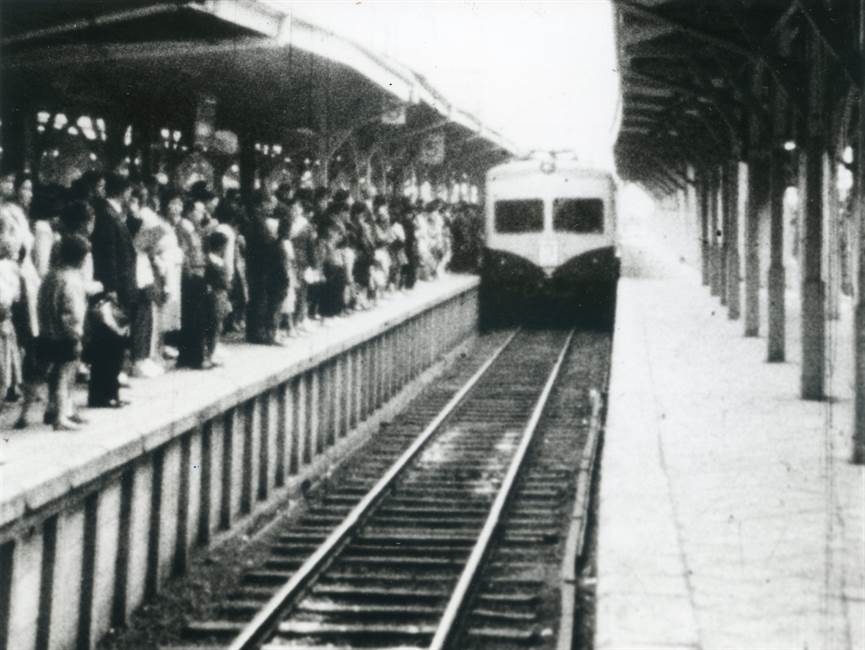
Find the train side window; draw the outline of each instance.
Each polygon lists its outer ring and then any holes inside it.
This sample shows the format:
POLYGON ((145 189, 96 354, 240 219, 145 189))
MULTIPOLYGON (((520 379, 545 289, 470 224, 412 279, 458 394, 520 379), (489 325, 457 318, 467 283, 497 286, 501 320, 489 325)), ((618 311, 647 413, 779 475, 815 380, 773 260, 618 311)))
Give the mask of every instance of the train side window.
POLYGON ((587 233, 604 233, 604 205, 602 199, 555 199, 553 207, 553 229, 558 232, 587 233))
POLYGON ((543 217, 544 209, 542 200, 537 199, 529 200, 501 200, 495 202, 495 228, 498 233, 510 234, 534 232, 541 232, 543 228, 543 217))

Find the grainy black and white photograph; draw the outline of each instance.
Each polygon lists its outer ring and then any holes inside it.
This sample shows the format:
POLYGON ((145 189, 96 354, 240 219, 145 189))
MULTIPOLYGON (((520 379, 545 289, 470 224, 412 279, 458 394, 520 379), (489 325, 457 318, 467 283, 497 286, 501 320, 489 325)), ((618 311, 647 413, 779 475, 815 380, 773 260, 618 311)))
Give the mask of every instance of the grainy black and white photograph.
POLYGON ((865 640, 865 0, 0 0, 0 650, 863 650, 865 640))

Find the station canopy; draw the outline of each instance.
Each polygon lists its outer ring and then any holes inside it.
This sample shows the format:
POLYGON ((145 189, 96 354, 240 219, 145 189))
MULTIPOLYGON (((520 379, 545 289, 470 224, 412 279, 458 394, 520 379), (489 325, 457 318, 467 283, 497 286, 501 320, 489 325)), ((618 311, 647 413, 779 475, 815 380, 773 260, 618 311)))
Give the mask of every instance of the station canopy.
POLYGON ((615 151, 620 176, 642 183, 659 195, 685 189, 689 179, 688 165, 709 166, 718 160, 740 157, 768 135, 767 126, 781 124, 783 138, 792 140, 802 131, 808 103, 804 83, 808 73, 806 33, 815 33, 824 45, 833 65, 826 67, 826 115, 849 123, 856 97, 860 62, 855 57, 858 19, 857 2, 793 0, 614 0, 622 100, 622 119, 615 151))
POLYGON ((202 97, 214 98, 217 127, 289 147, 312 139, 325 157, 338 149, 349 136, 359 138, 362 148, 417 147, 427 133, 441 134, 449 165, 484 168, 514 153, 512 142, 446 100, 421 75, 358 44, 256 0, 178 0, 166 2, 14 0, 0 4, 0 47, 4 116, 15 110, 94 112, 123 123, 137 119, 174 128, 188 127, 202 97))

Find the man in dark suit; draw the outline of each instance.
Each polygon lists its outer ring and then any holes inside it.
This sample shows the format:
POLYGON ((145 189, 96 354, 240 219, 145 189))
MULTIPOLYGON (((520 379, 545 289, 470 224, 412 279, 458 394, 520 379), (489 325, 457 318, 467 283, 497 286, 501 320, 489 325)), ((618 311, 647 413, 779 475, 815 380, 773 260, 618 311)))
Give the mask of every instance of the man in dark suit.
MULTIPOLYGON (((106 179, 106 198, 95 202, 96 219, 91 237, 94 279, 101 282, 106 293, 126 316, 132 314, 136 292, 136 255, 132 238, 126 223, 127 207, 131 192, 128 180, 121 176, 113 174, 106 179)), ((94 353, 90 355, 91 370, 88 400, 89 407, 119 407, 126 404, 119 399, 119 376, 122 366, 126 343, 126 339, 97 318, 93 328, 91 344, 94 353)))

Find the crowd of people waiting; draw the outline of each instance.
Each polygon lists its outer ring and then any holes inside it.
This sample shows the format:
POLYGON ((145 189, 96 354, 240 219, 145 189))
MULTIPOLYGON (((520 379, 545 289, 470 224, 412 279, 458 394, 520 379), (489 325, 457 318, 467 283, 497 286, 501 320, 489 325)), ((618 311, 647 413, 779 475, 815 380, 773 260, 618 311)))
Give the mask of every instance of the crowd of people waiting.
POLYGON ((88 171, 68 188, 56 185, 37 186, 29 175, 11 172, 0 175, 0 403, 21 402, 15 428, 27 428, 42 385, 49 386, 43 421, 58 430, 76 430, 86 422, 71 398, 74 382, 87 382, 87 408, 123 407, 120 390, 129 377, 159 377, 169 365, 207 370, 221 363, 220 336, 233 332, 253 343, 279 345, 349 311, 371 308, 384 294, 412 288, 417 280, 433 279, 447 268, 469 272, 477 262, 480 246, 477 207, 462 203, 451 205, 439 200, 422 203, 403 197, 352 200, 348 192, 281 185, 273 191, 256 190, 246 203, 235 188, 219 196, 201 180, 182 191, 151 178, 135 183, 125 176, 88 171))

